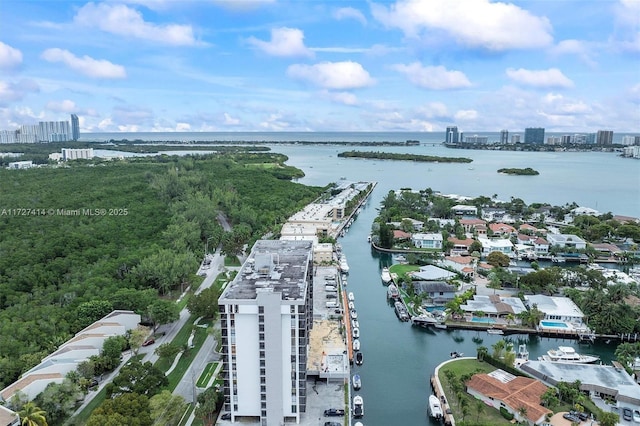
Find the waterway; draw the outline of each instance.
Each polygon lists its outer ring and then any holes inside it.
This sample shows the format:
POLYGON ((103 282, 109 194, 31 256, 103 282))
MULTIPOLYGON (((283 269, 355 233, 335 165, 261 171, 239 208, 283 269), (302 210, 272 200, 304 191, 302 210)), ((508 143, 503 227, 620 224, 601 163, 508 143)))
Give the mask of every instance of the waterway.
MULTIPOLYGON (((440 155, 471 157, 473 170, 468 170, 468 165, 416 163, 346 159, 337 158, 340 147, 318 147, 278 146, 276 150, 290 156, 289 163, 304 170, 307 176, 301 182, 313 185, 324 185, 343 176, 348 180, 376 180, 378 185, 345 237, 339 240, 349 261, 348 291, 354 291, 360 326, 364 365, 353 367, 361 374, 363 386, 359 393, 363 396, 366 414, 363 423, 367 426, 414 425, 439 424, 427 417, 427 399, 431 391, 428 379, 438 364, 450 358, 450 352, 455 351, 474 357, 478 345, 472 340, 475 336, 483 340, 481 344, 489 348, 503 337, 475 331, 421 329, 399 321, 386 298, 386 288, 381 284, 380 272, 382 267, 392 263, 391 256, 372 251, 366 240, 382 198, 391 190, 406 187, 421 189, 428 187, 442 192, 473 196, 498 194, 501 198, 518 197, 528 203, 545 201, 562 205, 572 201, 620 214, 638 215, 638 185, 630 184, 618 189, 610 176, 616 175, 637 183, 639 163, 604 153, 525 153, 446 150, 442 148, 417 147, 421 151, 436 152, 440 155), (542 173, 539 180, 497 175, 496 168, 533 166, 542 173)), ((613 359, 614 344, 579 345, 577 341, 524 335, 511 335, 515 345, 526 343, 531 357, 535 358, 560 345, 573 345, 579 352, 598 354, 605 363, 613 359)))

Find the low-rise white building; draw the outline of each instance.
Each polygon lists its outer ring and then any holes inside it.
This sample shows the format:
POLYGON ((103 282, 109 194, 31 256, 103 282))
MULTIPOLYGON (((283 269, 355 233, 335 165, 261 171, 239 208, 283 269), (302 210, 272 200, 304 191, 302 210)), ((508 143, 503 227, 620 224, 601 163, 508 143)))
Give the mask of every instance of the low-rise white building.
POLYGON ((417 233, 412 235, 411 239, 414 246, 418 248, 437 249, 442 249, 443 243, 443 238, 441 233, 417 233))
POLYGON ((525 304, 530 308, 535 305, 544 315, 543 321, 547 320, 552 321, 560 321, 570 323, 577 327, 584 325, 584 314, 576 304, 572 300, 567 297, 563 297, 540 295, 525 295, 525 304))
POLYGON ((33 161, 17 161, 15 162, 10 162, 7 167, 9 169, 28 169, 34 167, 33 161))
POLYGON ((585 249, 587 244, 585 240, 575 235, 571 234, 553 234, 551 233, 547 235, 547 240, 550 246, 555 247, 564 248, 585 249))
POLYGON ((482 245, 482 255, 486 256, 492 252, 500 252, 510 257, 514 256, 513 255, 513 245, 510 240, 506 239, 497 239, 491 240, 487 238, 481 238, 481 237, 477 239, 482 245))

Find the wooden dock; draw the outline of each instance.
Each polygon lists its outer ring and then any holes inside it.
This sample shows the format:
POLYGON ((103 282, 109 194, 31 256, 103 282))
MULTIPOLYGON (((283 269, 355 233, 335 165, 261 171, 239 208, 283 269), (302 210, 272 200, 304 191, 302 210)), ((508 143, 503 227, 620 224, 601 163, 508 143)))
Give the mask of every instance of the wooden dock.
POLYGON ((341 292, 343 312, 343 321, 345 328, 348 357, 350 364, 353 364, 354 359, 353 352, 353 341, 350 312, 348 308, 348 300, 346 291, 342 288, 341 292))

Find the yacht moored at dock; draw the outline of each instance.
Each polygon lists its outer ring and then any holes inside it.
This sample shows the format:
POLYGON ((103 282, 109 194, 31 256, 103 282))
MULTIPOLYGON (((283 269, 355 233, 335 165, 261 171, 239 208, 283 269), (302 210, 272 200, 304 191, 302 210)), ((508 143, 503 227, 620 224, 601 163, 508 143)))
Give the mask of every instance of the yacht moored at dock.
POLYGON ((363 363, 363 353, 361 352, 357 352, 355 356, 355 361, 356 365, 362 365, 363 363))
POLYGON ((353 417, 356 418, 360 418, 364 416, 363 400, 362 396, 358 395, 355 395, 353 399, 353 417))
POLYGON ((396 314, 400 320, 404 322, 409 321, 410 318, 407 309, 403 303, 399 301, 394 302, 394 307, 396 314))
POLYGON ((400 295, 399 291, 395 284, 390 284, 388 288, 387 293, 388 297, 393 299, 397 299, 401 296, 400 295))
POLYGON ((361 379, 359 374, 355 374, 352 378, 352 385, 354 390, 360 390, 361 388, 361 379))
POLYGON ((381 276, 382 283, 385 285, 387 285, 392 282, 392 278, 388 268, 386 267, 385 267, 382 269, 381 276))
POLYGON ((434 395, 430 395, 429 398, 429 415, 434 418, 437 419, 442 419, 443 417, 443 412, 438 397, 434 395))
POLYGON ((414 325, 425 328, 427 327, 436 325, 439 321, 433 315, 427 314, 422 314, 420 315, 411 317, 411 321, 412 325, 414 325))
POLYGON ((555 350, 551 350, 547 351, 547 355, 544 355, 538 358, 541 361, 547 361, 571 363, 589 364, 598 362, 601 359, 597 356, 593 355, 586 355, 578 354, 573 347, 564 346, 560 346, 555 350))

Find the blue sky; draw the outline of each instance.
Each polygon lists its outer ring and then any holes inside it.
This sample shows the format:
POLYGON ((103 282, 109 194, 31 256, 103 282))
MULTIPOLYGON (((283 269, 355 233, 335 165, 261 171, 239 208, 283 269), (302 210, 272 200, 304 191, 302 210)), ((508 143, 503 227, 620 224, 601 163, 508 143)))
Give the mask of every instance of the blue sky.
POLYGON ((133 0, 92 2, 55 0, 3 0, 0 6, 0 130, 45 120, 67 120, 70 113, 79 114, 82 132, 157 131, 441 131, 454 124, 464 131, 520 131, 526 127, 540 127, 559 132, 591 132, 601 129, 640 133, 640 0, 561 0, 496 2, 487 0, 318 1, 243 0, 133 0))

